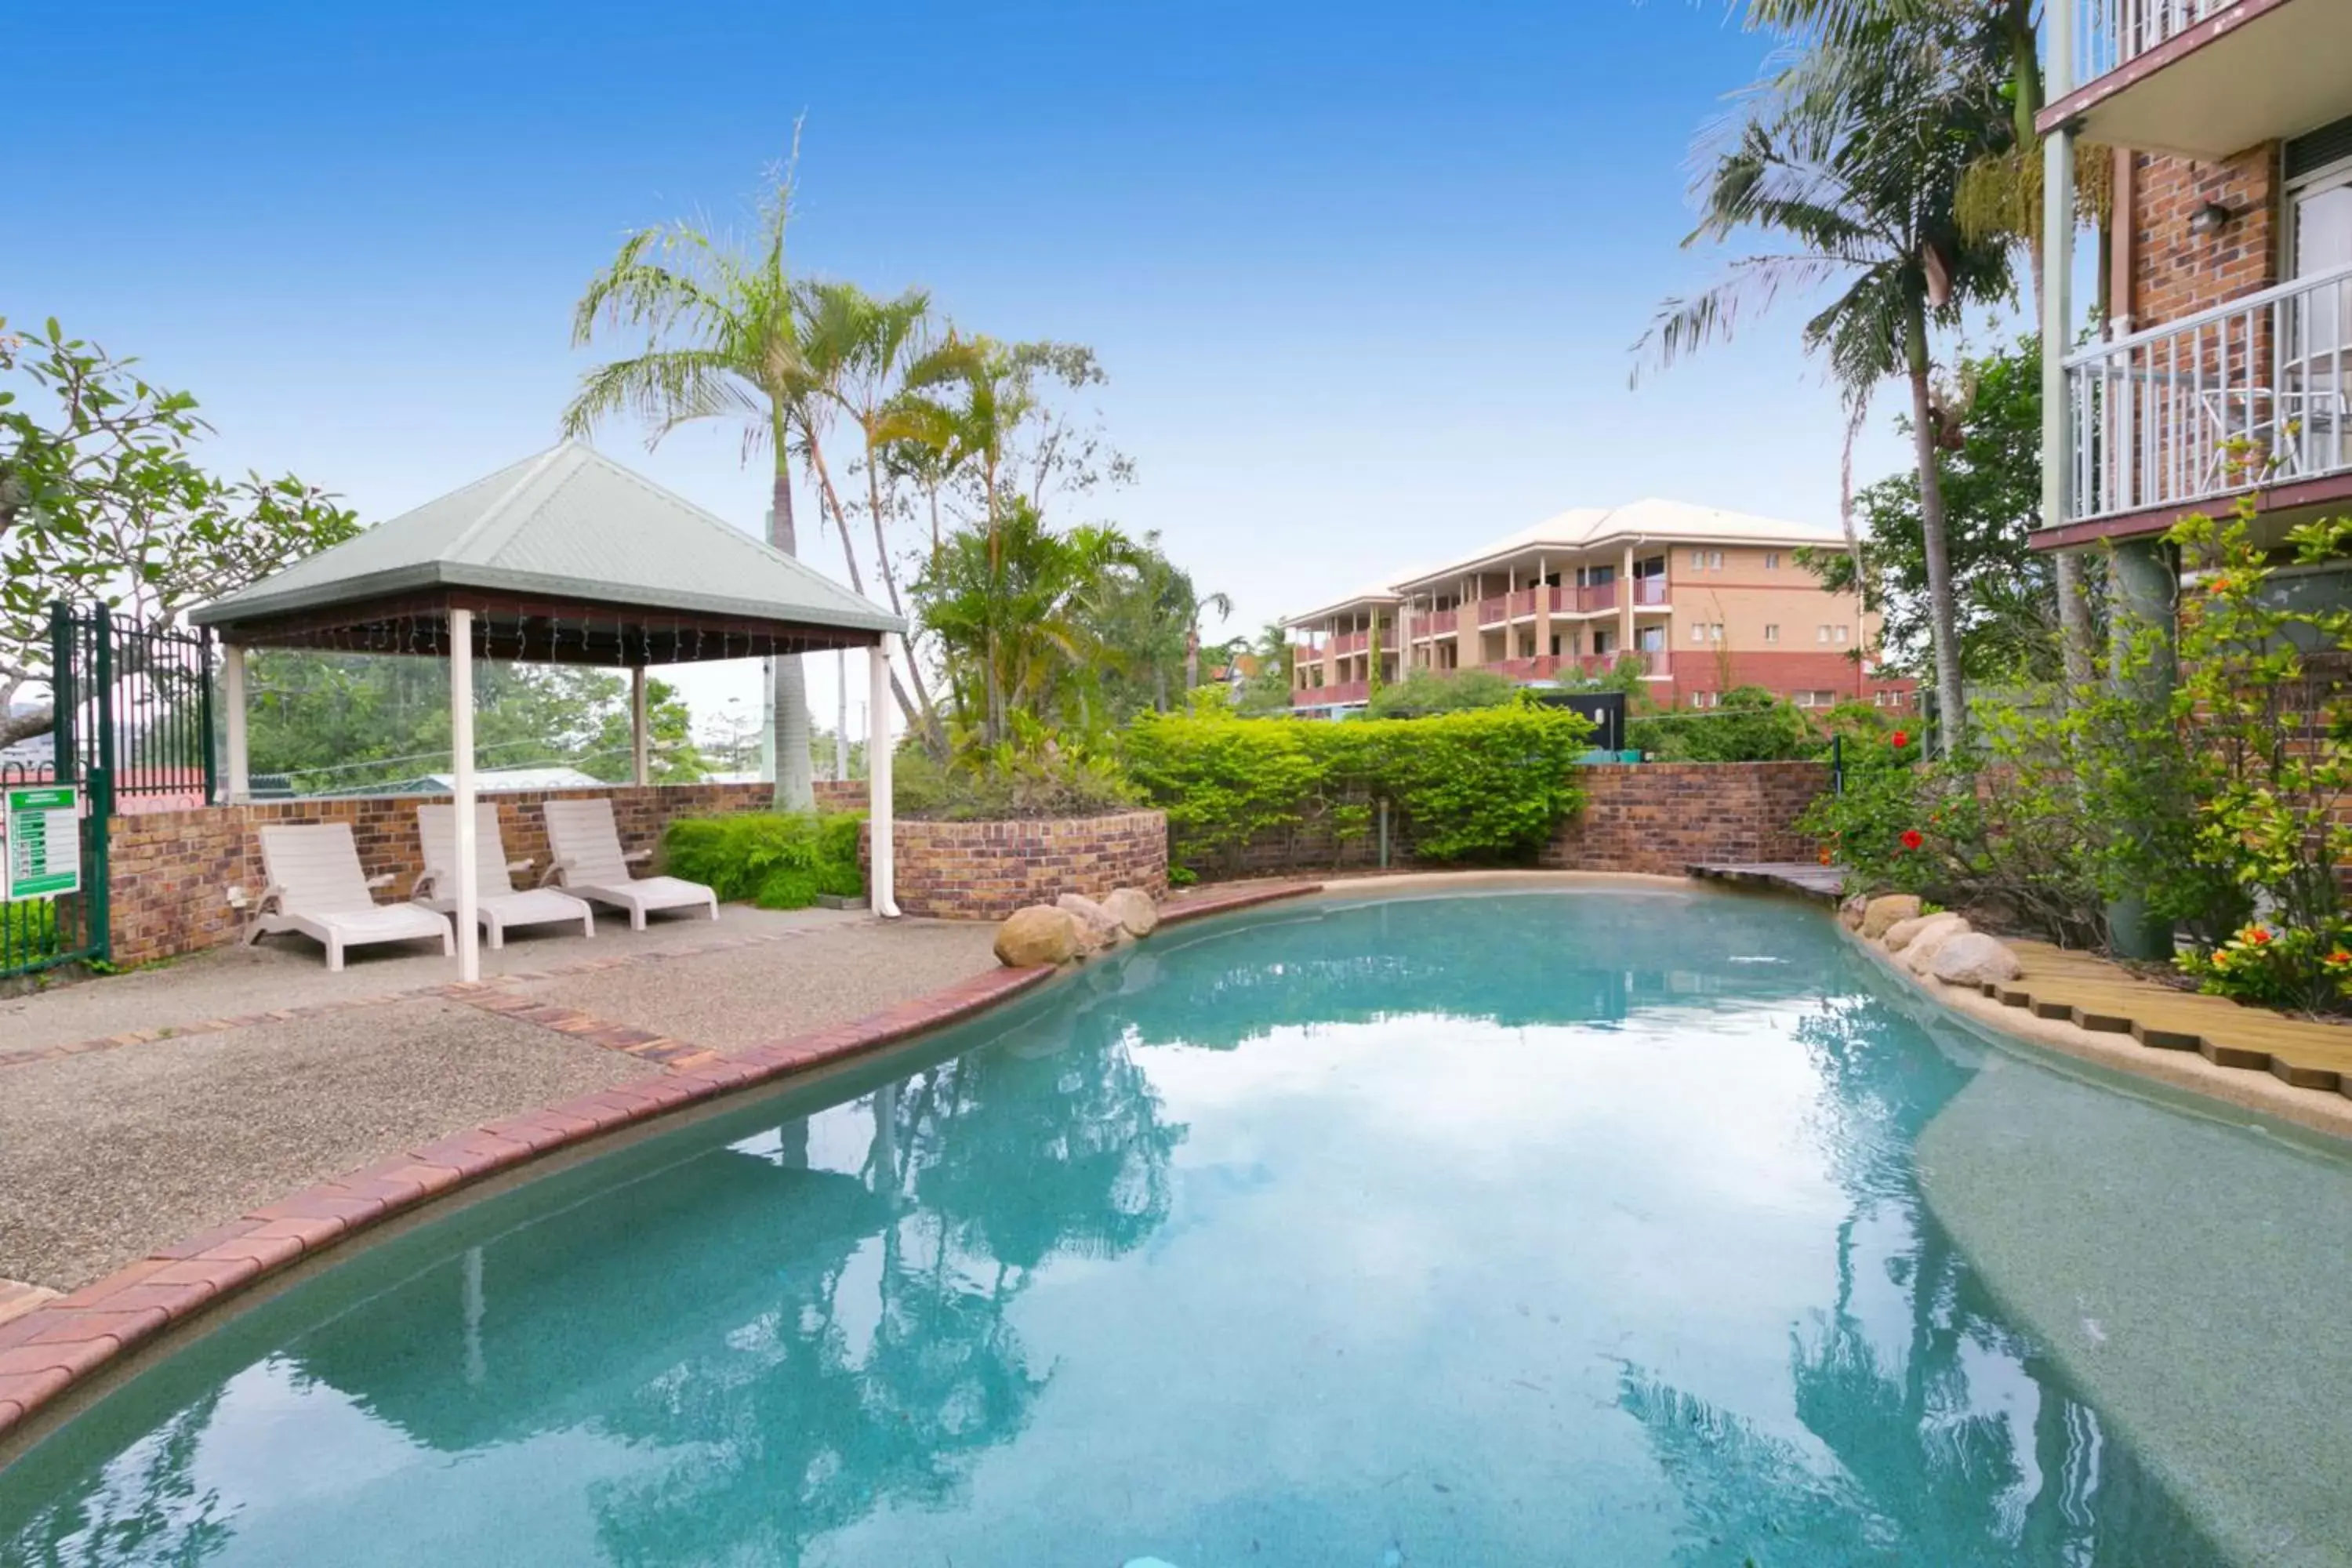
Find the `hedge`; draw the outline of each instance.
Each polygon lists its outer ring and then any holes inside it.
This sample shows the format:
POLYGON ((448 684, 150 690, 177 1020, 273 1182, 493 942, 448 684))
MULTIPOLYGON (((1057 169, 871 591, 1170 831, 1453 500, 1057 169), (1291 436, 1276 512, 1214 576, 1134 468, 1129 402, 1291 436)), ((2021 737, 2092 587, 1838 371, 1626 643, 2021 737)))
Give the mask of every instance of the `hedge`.
POLYGON ((1505 863, 1529 859, 1583 804, 1573 764, 1591 742, 1590 721, 1567 710, 1513 705, 1405 720, 1325 722, 1200 714, 1145 716, 1129 728, 1122 745, 1129 779, 1169 817, 1171 865, 1183 873, 1238 869, 1243 849, 1264 835, 1328 830, 1339 848, 1360 843, 1371 832, 1376 803, 1385 800, 1417 859, 1443 863, 1505 863))

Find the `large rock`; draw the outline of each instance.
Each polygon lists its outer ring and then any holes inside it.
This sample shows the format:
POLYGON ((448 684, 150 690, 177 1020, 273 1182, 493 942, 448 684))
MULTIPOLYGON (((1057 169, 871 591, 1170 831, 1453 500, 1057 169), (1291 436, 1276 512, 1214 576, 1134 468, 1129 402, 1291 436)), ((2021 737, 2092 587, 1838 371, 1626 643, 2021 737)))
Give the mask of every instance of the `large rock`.
POLYGON ((1909 920, 1897 922, 1886 931, 1881 940, 1885 950, 1890 952, 1898 952, 1907 945, 1932 921, 1941 918, 1946 911, 1938 911, 1935 914, 1923 914, 1909 920))
POLYGON ((1127 940, 1128 932, 1118 919, 1095 900, 1075 893, 1066 893, 1056 899, 1055 907, 1069 913, 1078 923, 1081 952, 1087 953, 1099 952, 1127 940))
POLYGON ((1842 924, 1849 931, 1858 931, 1862 926, 1865 912, 1867 900, 1859 896, 1845 899, 1840 907, 1839 917, 1842 924))
POLYGON ((1865 907, 1861 928, 1862 936, 1876 941, 1896 923, 1916 918, 1920 913, 1920 899, 1915 895, 1895 894, 1871 899, 1865 907))
POLYGON ((1001 963, 1014 967, 1061 964, 1077 956, 1082 947, 1079 922, 1068 910, 1038 904, 1018 910, 1000 925, 993 949, 1001 963))
POLYGON ((1929 971, 1937 979, 1951 984, 1974 987, 2016 979, 2022 970, 2015 954, 2003 943, 1984 932, 1968 931, 1943 942, 1930 963, 1929 971))
POLYGON ((1160 921, 1157 909, 1150 896, 1138 889, 1123 887, 1115 889, 1100 902, 1104 910, 1118 921, 1130 936, 1139 938, 1150 935, 1160 921))
POLYGON ((1936 955, 1946 942, 1970 931, 1969 923, 1960 916, 1948 912, 1930 918, 1910 940, 1897 960, 1916 974, 1926 975, 1936 955))

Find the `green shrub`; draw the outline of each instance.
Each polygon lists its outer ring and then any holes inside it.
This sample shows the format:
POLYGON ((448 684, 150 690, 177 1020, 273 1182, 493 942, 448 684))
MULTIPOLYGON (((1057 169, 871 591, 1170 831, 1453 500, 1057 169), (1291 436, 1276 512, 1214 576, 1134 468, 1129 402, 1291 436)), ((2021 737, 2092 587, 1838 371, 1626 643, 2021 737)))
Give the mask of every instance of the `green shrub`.
POLYGON ((1015 737, 991 748, 964 743, 943 763, 918 746, 905 745, 895 754, 892 797, 897 815, 912 819, 962 821, 1009 820, 1099 816, 1133 808, 1139 798, 1114 758, 1093 750, 1081 742, 1050 734, 1025 715, 1014 714, 1015 737))
POLYGON ((760 813, 709 818, 683 818, 671 822, 663 840, 666 866, 672 874, 711 886, 724 900, 751 902, 766 909, 806 908, 820 893, 856 898, 865 891, 857 858, 859 816, 849 815, 760 813))
POLYGON ((1519 688, 1509 679, 1494 671, 1475 668, 1449 672, 1415 668, 1401 682, 1385 686, 1369 697, 1365 716, 1373 719, 1409 718, 1481 708, 1506 706, 1516 702, 1519 688))
POLYGON ((1759 762, 1804 759, 1822 754, 1827 745, 1799 709, 1762 689, 1749 686, 1723 692, 1719 707, 1707 710, 1686 710, 1634 718, 1627 724, 1627 743, 1660 761, 1699 763, 1759 762))
POLYGON ((1574 777, 1574 760, 1590 742, 1591 724, 1570 710, 1517 704, 1414 718, 1329 723, 1198 714, 1148 716, 1133 724, 1123 741, 1128 772, 1147 800, 1169 814, 1172 858, 1188 872, 1234 866, 1241 849, 1262 834, 1328 830, 1338 847, 1360 845, 1372 830, 1376 802, 1386 799, 1416 858, 1439 862, 1500 862, 1529 858, 1583 800, 1574 777))

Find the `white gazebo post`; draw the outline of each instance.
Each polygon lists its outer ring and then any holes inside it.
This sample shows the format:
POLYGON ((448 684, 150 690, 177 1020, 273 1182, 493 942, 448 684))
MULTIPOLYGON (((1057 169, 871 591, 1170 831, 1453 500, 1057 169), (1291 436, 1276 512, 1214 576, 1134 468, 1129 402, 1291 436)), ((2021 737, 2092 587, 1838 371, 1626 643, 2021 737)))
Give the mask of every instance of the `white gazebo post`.
POLYGON ((891 746, 887 716, 892 698, 889 684, 889 654, 896 637, 885 632, 868 648, 869 693, 866 738, 869 782, 869 890, 871 911, 879 918, 895 919, 900 914, 895 900, 891 746))
POLYGON ((632 778, 635 786, 645 787, 650 784, 649 729, 647 676, 646 668, 641 664, 631 667, 632 778))
POLYGON ((479 980, 478 899, 477 856, 476 785, 474 767, 474 699, 472 671, 472 610, 454 607, 448 612, 449 663, 456 842, 456 938, 461 982, 470 984, 479 980))
POLYGON ((247 719, 247 650, 241 643, 223 643, 222 697, 226 722, 225 773, 221 788, 226 804, 244 804, 250 795, 247 719))

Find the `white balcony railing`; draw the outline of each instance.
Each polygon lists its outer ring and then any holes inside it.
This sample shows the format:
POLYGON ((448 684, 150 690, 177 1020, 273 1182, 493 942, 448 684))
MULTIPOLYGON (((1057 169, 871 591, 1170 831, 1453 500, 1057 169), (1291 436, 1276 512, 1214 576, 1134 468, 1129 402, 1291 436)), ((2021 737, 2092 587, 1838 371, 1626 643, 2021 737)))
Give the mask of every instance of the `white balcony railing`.
POLYGON ((2075 77, 2078 82, 2088 83, 2121 68, 2140 56, 2236 5, 2242 0, 2075 0, 2075 77))
POLYGON ((2213 500, 2260 483, 2287 483, 2352 470, 2352 267, 2344 267, 2255 293, 2179 320, 2080 351, 2065 361, 2073 472, 2068 521, 2088 521, 2213 500))

